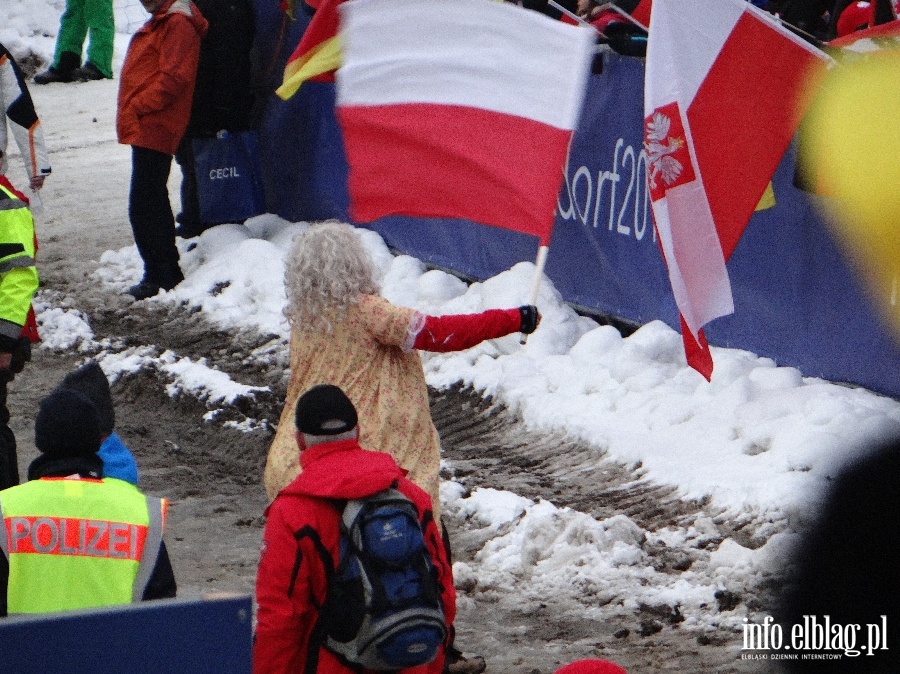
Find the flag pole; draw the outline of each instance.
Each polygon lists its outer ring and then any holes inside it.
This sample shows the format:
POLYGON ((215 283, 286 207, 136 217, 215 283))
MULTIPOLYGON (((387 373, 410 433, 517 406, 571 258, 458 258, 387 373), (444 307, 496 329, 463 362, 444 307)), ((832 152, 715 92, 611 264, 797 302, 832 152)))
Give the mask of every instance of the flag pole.
POLYGON ((561 5, 554 0, 548 0, 548 4, 581 25, 592 27, 590 23, 561 5))
MULTIPOLYGON (((535 272, 528 304, 536 306, 541 282, 550 246, 542 245, 539 246, 535 264, 535 272)), ((520 340, 520 345, 526 344, 527 336, 523 334, 520 340)))
POLYGON ((548 255, 549 247, 545 245, 541 245, 538 250, 535 266, 536 267, 529 302, 530 305, 536 305, 537 301, 542 277, 548 255))

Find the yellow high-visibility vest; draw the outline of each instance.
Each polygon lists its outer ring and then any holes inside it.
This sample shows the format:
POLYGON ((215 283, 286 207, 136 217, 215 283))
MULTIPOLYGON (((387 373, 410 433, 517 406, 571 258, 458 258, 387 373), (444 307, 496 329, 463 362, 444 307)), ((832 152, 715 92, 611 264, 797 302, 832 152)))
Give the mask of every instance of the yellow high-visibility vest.
POLYGON ((0 534, 0 548, 9 561, 7 600, 9 614, 31 614, 123 604, 140 601, 152 574, 162 542, 166 504, 164 500, 141 494, 134 485, 111 477, 100 480, 84 478, 41 478, 0 492, 0 515, 5 529, 0 534))
POLYGON ((0 282, 4 291, 0 294, 0 333, 12 339, 16 339, 20 336, 31 306, 32 297, 38 286, 38 274, 35 265, 35 238, 33 218, 26 204, 12 191, 0 182, 0 282))

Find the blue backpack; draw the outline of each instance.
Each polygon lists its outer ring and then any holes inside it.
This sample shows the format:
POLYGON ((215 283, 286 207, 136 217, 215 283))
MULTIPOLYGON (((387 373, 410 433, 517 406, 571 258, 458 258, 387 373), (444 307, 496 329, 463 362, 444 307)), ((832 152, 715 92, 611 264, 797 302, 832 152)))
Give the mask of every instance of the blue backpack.
POLYGON ((394 670, 423 665, 434 660, 448 633, 435 569, 427 549, 415 506, 408 498, 395 489, 389 489, 362 499, 348 501, 343 509, 338 567, 330 582, 322 615, 326 637, 325 647, 352 663, 374 670, 394 670))

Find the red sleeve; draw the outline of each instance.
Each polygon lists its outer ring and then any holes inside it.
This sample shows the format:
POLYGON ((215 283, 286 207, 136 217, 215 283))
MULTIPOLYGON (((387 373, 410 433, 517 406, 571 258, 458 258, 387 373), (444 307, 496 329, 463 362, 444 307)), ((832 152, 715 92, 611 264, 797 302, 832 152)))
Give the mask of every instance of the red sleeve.
POLYGON ((253 674, 283 674, 303 671, 312 626, 315 622, 315 609, 309 604, 310 590, 310 556, 304 548, 304 543, 294 538, 291 528, 285 520, 277 499, 269 511, 265 527, 256 584, 256 594, 258 606, 256 631, 253 649, 253 674), (298 560, 301 567, 294 568, 298 560))
POLYGON ((440 316, 427 316, 423 327, 416 336, 414 349, 437 352, 448 352, 468 349, 487 339, 499 338, 518 331, 521 326, 521 316, 519 308, 502 310, 498 309, 488 310, 479 314, 464 314, 440 316))

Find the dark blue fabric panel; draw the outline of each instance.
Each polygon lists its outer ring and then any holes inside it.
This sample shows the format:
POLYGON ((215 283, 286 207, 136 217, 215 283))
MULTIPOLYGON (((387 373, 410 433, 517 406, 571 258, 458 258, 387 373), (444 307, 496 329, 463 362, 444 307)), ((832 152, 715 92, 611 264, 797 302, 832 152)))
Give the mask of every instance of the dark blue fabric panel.
POLYGON ((193 601, 179 600, 160 600, 92 610, 0 619, 0 641, 3 645, 1 671, 19 674, 96 674, 100 672, 123 674, 221 674, 250 674, 252 653, 252 605, 250 596, 235 596, 218 599, 193 601))

